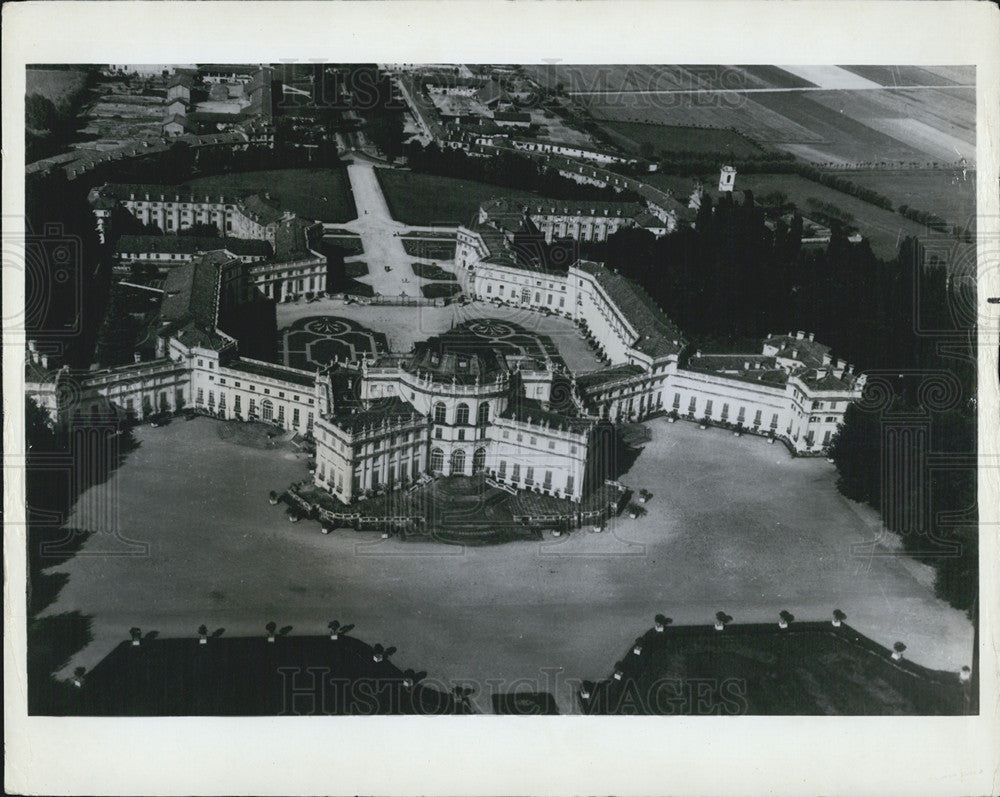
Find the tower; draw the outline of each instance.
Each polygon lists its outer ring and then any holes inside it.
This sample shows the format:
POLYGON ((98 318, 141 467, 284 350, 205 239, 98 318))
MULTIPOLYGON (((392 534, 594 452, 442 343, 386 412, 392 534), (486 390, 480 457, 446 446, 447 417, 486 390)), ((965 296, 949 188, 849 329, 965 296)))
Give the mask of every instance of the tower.
POLYGON ((734 188, 734 184, 736 175, 736 171, 734 167, 726 165, 721 168, 719 184, 718 190, 721 192, 732 192, 734 188))

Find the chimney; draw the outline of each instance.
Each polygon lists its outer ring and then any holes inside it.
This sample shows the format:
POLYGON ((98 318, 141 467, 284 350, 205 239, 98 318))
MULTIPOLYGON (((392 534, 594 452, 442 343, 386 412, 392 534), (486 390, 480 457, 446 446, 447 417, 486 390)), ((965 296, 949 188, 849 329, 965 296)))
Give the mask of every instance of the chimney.
POLYGON ((696 353, 696 357, 699 358, 703 355, 702 354, 701 350, 697 350, 696 353))
POLYGON ((796 338, 801 341, 804 337, 804 332, 800 330, 796 332, 796 338))
POLYGON ((47 354, 43 353, 40 356, 40 362, 43 369, 48 369, 48 359, 47 354))
POLYGON ((751 365, 749 361, 745 361, 744 364, 744 370, 749 371, 751 367, 751 365))
POLYGON ((140 363, 141 361, 141 356, 140 352, 134 352, 134 363, 140 363))
POLYGON ((814 332, 810 332, 808 336, 808 340, 813 343, 815 334, 814 332))
POLYGON ((827 353, 825 354, 824 354, 822 359, 823 361, 823 365, 830 365, 832 361, 832 360, 831 356, 827 353))
POLYGON ((791 353, 792 357, 792 359, 797 359, 798 357, 798 349, 793 349, 791 353))
POLYGON ((767 335, 767 339, 770 340, 772 336, 772 333, 768 333, 767 335))

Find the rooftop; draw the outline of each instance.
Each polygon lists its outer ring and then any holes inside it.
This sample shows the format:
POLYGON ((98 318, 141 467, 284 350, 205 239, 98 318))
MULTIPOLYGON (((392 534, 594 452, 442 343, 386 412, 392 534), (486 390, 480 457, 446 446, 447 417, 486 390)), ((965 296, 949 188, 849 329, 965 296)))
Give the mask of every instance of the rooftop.
POLYGON ((270 256, 271 248, 267 241, 256 239, 248 239, 178 235, 123 235, 116 241, 115 254, 144 254, 148 253, 193 254, 224 249, 238 256, 270 256))
POLYGON ((310 373, 282 366, 244 358, 235 358, 224 366, 231 370, 294 384, 307 388, 313 388, 315 384, 315 377, 310 373))
POLYGON ((683 345, 683 335, 652 298, 635 283, 598 263, 580 260, 574 267, 594 276, 621 313, 627 318, 639 336, 633 345, 644 353, 655 357, 678 353, 683 345))
POLYGON ((167 275, 163 285, 164 294, 160 310, 160 320, 166 324, 180 328, 188 321, 209 330, 214 330, 217 317, 218 286, 221 265, 230 259, 225 253, 213 252, 171 270, 167 275))
POLYGON ((594 421, 584 418, 574 417, 544 409, 540 403, 534 400, 526 398, 512 400, 500 415, 501 418, 537 425, 543 425, 553 429, 581 434, 587 432, 593 425, 594 421))
POLYGON ((449 333, 444 333, 416 344, 414 352, 404 367, 409 372, 428 376, 437 381, 453 381, 465 385, 491 382, 510 371, 506 358, 491 347, 487 341, 469 336, 449 333))
POLYGON ((397 397, 391 397, 374 403, 365 409, 335 416, 333 422, 341 429, 352 434, 365 429, 377 429, 384 426, 389 426, 403 422, 415 422, 425 420, 423 416, 411 405, 397 397))

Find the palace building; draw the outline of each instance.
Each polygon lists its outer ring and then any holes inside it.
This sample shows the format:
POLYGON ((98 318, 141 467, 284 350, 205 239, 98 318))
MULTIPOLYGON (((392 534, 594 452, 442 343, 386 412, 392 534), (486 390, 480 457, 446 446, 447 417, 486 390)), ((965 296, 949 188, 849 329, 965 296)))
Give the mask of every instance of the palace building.
MULTIPOLYGON (((520 310, 561 315, 575 322, 606 364, 593 371, 572 373, 547 349, 502 345, 490 318, 479 331, 459 329, 421 341, 408 353, 387 353, 331 364, 313 373, 246 356, 246 337, 262 308, 284 292, 296 260, 277 261, 278 251, 295 254, 310 225, 300 220, 280 218, 265 243, 275 249, 274 257, 256 259, 261 250, 232 251, 240 246, 200 252, 200 238, 167 251, 166 273, 161 304, 134 365, 75 373, 57 364, 31 342, 26 367, 26 391, 61 424, 109 411, 141 420, 154 413, 192 408, 219 418, 263 421, 316 439, 315 483, 347 505, 371 491, 410 484, 428 475, 481 475, 506 490, 528 490, 579 503, 610 474, 600 471, 602 443, 611 424, 641 420, 660 413, 782 439, 797 454, 822 454, 841 424, 847 406, 860 397, 866 378, 805 332, 770 335, 753 352, 690 352, 682 333, 639 286, 599 263, 577 260, 564 268, 542 268, 513 245, 519 231, 541 236, 528 213, 495 202, 484 205, 477 226, 459 228, 457 254, 470 298, 520 310)), ((128 190, 99 191, 96 210, 108 196, 141 196, 145 205, 183 202, 179 195, 128 190)), ((162 238, 120 241, 119 253, 148 257, 163 253, 162 238)), ((221 198, 192 209, 224 222, 247 205, 221 198)))

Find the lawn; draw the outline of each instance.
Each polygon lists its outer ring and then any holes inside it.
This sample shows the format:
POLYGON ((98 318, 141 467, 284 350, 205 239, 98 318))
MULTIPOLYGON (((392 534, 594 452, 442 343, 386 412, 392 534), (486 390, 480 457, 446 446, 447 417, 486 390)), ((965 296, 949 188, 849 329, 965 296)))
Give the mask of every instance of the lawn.
POLYGON ((345 276, 349 278, 355 278, 364 276, 369 273, 369 268, 367 263, 363 261, 353 261, 351 262, 345 262, 344 267, 345 276))
POLYGON ((468 224, 475 218, 481 203, 492 198, 538 199, 538 195, 489 184, 441 176, 390 169, 375 169, 376 174, 391 214, 395 220, 408 224, 427 226, 437 224, 447 225, 468 224))
POLYGON ((307 219, 329 223, 343 223, 358 217, 345 167, 338 168, 291 169, 242 172, 200 178, 187 183, 194 189, 215 192, 230 190, 261 192, 269 192, 286 208, 307 219))
POLYGON ((434 260, 451 260, 455 258, 456 242, 452 236, 449 240, 432 240, 409 238, 402 239, 404 250, 407 254, 417 257, 434 260))
POLYGON ((457 283, 445 282, 431 282, 420 286, 420 290, 425 298, 431 298, 452 297, 461 293, 462 289, 457 283))
POLYGON ((354 235, 336 235, 326 234, 323 239, 338 247, 342 250, 345 257, 364 253, 364 248, 360 236, 354 235))
POLYGON ((694 152, 705 154, 721 154, 736 157, 761 154, 762 149, 745 137, 731 130, 618 121, 603 123, 603 126, 631 142, 631 149, 635 152, 639 152, 642 144, 648 143, 652 145, 655 153, 694 152))
POLYGON ((449 281, 456 281, 457 279, 454 273, 445 270, 436 265, 416 262, 411 264, 412 271, 419 277, 430 280, 449 281))

